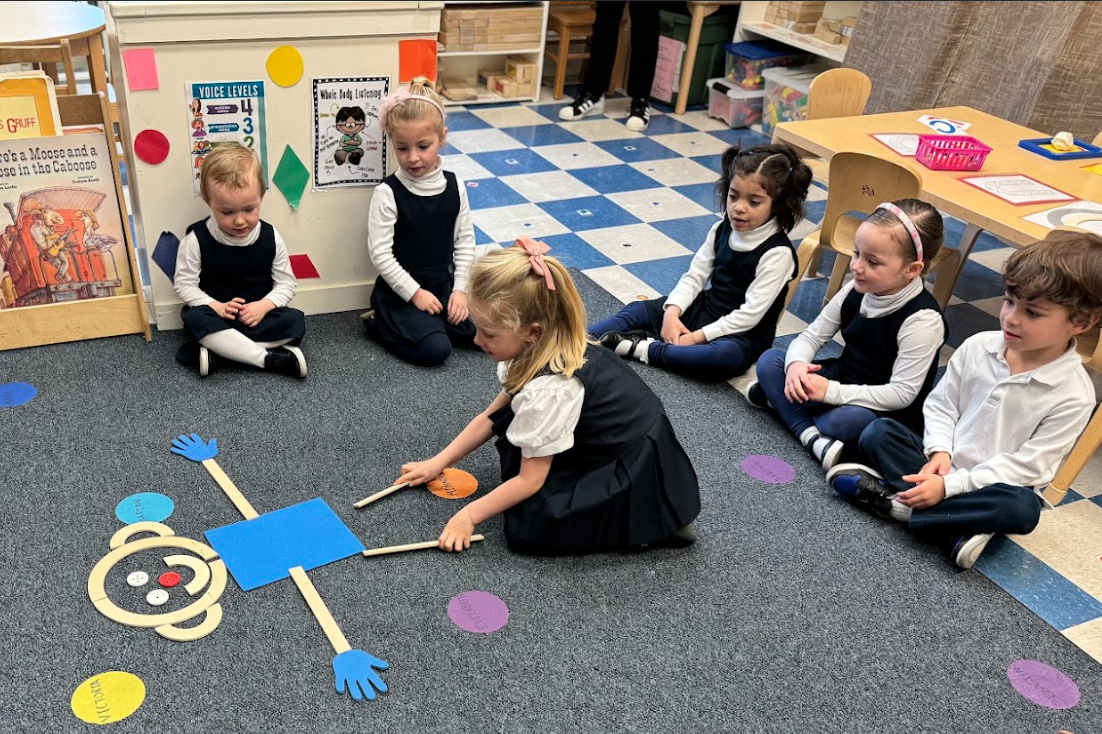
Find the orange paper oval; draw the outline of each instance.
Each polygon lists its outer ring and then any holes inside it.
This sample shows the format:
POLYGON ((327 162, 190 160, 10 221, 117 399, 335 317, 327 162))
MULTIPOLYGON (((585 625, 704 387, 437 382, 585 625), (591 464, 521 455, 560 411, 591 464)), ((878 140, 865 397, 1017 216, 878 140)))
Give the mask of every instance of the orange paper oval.
POLYGON ((428 489, 437 496, 448 499, 458 499, 468 497, 477 491, 478 483, 474 476, 467 472, 456 468, 446 468, 441 475, 427 484, 428 489))

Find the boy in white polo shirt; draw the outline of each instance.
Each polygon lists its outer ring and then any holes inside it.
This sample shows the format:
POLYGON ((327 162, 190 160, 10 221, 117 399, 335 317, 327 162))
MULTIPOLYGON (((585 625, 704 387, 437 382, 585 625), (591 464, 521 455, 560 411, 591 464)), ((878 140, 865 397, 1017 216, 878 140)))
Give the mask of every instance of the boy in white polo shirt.
POLYGON ((1000 315, 1001 331, 979 333, 967 339, 951 357, 944 376, 924 403, 925 438, 890 419, 879 419, 865 428, 858 445, 868 464, 839 464, 826 475, 829 485, 846 500, 880 515, 907 523, 910 530, 950 549, 957 566, 970 569, 995 533, 1027 534, 1036 527, 1044 501, 1040 496, 1090 418, 1096 403, 1093 387, 1075 347, 1075 337, 1095 327, 1102 313, 1102 238, 1088 233, 1059 230, 1011 255, 1004 269, 1006 295, 1000 315))

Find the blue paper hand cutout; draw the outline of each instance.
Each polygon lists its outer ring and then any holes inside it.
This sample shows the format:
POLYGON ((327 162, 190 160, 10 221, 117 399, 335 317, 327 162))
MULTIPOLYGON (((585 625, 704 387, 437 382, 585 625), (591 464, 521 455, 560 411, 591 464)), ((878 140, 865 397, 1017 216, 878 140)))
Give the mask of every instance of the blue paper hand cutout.
POLYGON ((387 662, 379 659, 362 650, 351 649, 337 655, 332 659, 337 693, 343 694, 347 685, 350 694, 354 700, 359 701, 365 697, 369 700, 374 700, 376 696, 375 689, 382 693, 388 692, 387 686, 375 669, 385 670, 390 666, 387 662))
POLYGON ((217 439, 211 439, 209 444, 205 443, 198 434, 193 433, 189 436, 181 435, 172 441, 172 452, 183 456, 193 461, 200 462, 214 457, 218 454, 217 439))

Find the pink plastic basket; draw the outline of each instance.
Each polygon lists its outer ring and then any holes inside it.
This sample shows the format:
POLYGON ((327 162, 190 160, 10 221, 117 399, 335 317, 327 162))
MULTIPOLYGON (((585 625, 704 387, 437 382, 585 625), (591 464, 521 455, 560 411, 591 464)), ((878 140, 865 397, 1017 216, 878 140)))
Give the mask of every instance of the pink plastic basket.
POLYGON ((917 160, 930 169, 972 171, 980 170, 986 157, 992 149, 973 137, 956 135, 920 135, 916 155, 917 160))

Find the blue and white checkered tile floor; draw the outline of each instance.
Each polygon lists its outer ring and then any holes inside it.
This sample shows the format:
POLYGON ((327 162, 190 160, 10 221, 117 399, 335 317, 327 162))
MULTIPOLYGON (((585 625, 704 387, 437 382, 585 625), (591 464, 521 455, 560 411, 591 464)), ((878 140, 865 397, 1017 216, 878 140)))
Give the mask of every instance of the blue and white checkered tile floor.
MULTIPOLYGON (((570 100, 553 101, 545 88, 542 102, 449 108, 445 165, 466 181, 478 244, 509 244, 522 233, 546 241, 563 264, 577 268, 623 303, 670 292, 718 215, 714 191, 721 153, 734 142, 753 145, 768 141, 753 129, 731 130, 699 108, 675 117, 669 107, 653 104, 650 126, 643 134, 626 130, 627 97, 607 99, 605 115, 560 123, 557 111, 570 100)), ((977 569, 1102 663, 1102 460, 1089 464, 1060 508, 1044 514, 1040 527, 1031 535, 995 539, 981 558, 977 569)), ((1013 249, 987 234, 979 238, 945 313, 950 327, 942 365, 968 335, 997 328, 1003 289, 999 270, 1013 249)), ((786 345, 819 313, 827 283, 820 275, 802 282, 778 329, 777 346, 786 345)), ((816 229, 825 209, 826 190, 816 184, 809 195, 807 217, 791 234, 794 242, 816 229)), ((947 217, 947 244, 959 242, 965 224, 947 217)), ((832 260, 826 257, 821 272, 828 273, 832 260)), ((732 382, 737 388, 749 380, 748 376, 732 382)))

